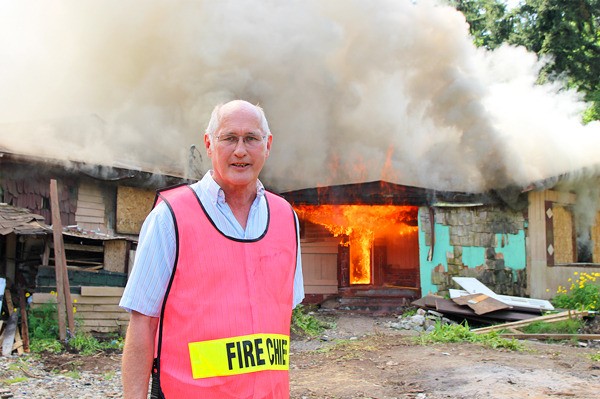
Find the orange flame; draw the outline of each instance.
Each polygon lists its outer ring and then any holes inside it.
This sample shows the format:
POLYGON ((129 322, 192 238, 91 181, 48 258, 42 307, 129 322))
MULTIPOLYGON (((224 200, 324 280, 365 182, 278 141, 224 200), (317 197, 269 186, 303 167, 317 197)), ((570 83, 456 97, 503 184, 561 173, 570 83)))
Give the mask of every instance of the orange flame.
POLYGON ((296 205, 294 207, 300 219, 323 226, 336 237, 341 237, 340 244, 350 246, 350 283, 355 284, 371 284, 371 250, 376 237, 385 236, 401 235, 418 231, 418 227, 414 225, 416 217, 416 208, 408 206, 380 205, 296 205))

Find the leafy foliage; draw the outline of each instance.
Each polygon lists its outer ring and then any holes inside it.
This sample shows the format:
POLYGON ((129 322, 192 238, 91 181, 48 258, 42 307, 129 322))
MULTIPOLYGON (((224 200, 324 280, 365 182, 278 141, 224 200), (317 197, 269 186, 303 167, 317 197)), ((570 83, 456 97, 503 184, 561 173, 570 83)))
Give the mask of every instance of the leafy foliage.
POLYGON ((522 0, 517 7, 507 10, 503 0, 447 0, 450 4, 465 15, 475 45, 493 49, 504 43, 521 46, 548 60, 540 72, 539 79, 541 83, 558 79, 566 81, 568 87, 575 88, 583 93, 590 106, 583 117, 584 123, 600 119, 600 0, 522 0))
POLYGON ((569 281, 571 284, 569 288, 559 286, 557 290, 557 294, 552 300, 552 304, 556 307, 564 309, 585 310, 597 311, 600 310, 600 287, 596 282, 600 277, 600 273, 581 273, 575 272, 574 274, 577 278, 574 282, 570 277, 569 281))

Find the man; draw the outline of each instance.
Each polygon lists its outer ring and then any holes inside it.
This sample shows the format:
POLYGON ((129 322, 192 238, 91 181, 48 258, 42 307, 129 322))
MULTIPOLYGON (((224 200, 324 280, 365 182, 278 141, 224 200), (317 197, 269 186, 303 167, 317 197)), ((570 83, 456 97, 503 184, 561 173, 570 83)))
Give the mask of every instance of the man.
POLYGON ((290 205, 281 198, 265 191, 258 177, 271 150, 272 136, 262 109, 240 99, 215 107, 204 137, 205 147, 214 167, 199 182, 159 192, 157 204, 142 226, 135 264, 119 306, 131 312, 123 356, 122 373, 125 399, 147 398, 148 383, 152 370, 152 397, 172 399, 193 398, 289 398, 289 331, 292 308, 304 298, 297 219, 290 205))

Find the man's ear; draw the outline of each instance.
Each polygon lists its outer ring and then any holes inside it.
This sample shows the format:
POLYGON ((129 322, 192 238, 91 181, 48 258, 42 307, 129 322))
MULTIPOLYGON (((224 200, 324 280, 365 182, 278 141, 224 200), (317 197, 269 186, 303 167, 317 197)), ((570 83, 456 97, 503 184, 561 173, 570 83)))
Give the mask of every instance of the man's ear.
POLYGON ((269 156, 272 143, 272 139, 273 137, 274 136, 270 135, 267 138, 267 146, 266 157, 268 157, 269 156))
POLYGON ((210 157, 212 153, 212 145, 209 134, 205 134, 204 137, 204 142, 207 153, 208 156, 210 157))

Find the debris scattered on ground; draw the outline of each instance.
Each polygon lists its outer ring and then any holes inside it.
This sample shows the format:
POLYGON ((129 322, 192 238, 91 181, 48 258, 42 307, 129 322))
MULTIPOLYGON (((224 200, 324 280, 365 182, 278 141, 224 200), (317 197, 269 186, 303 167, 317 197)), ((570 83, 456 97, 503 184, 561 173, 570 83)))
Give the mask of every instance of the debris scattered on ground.
POLYGON ((391 328, 403 330, 409 330, 419 332, 431 332, 435 328, 436 324, 456 324, 455 322, 445 317, 441 313, 431 310, 426 310, 418 308, 416 315, 404 316, 398 316, 398 321, 389 322, 388 325, 391 328))

